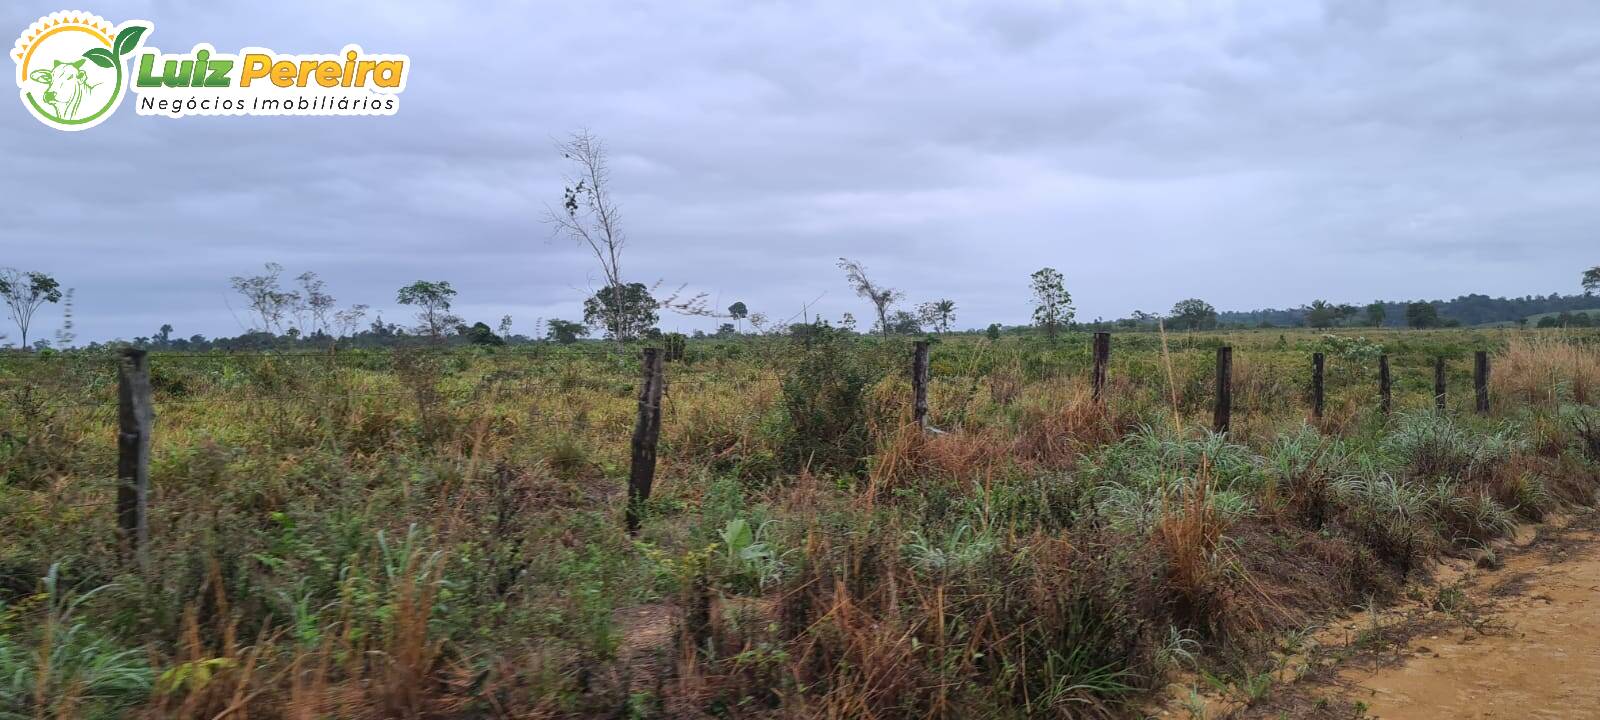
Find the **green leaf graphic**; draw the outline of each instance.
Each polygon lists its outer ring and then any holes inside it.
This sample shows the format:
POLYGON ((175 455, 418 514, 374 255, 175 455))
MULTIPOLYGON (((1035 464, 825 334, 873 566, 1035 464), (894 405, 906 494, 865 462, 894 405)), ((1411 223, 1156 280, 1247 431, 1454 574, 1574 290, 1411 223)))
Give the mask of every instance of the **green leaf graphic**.
POLYGON ((115 51, 118 56, 128 55, 136 48, 146 28, 142 26, 131 26, 119 32, 114 43, 115 51))
POLYGON ((96 47, 85 52, 83 56, 103 68, 113 68, 115 64, 116 59, 108 49, 96 47))

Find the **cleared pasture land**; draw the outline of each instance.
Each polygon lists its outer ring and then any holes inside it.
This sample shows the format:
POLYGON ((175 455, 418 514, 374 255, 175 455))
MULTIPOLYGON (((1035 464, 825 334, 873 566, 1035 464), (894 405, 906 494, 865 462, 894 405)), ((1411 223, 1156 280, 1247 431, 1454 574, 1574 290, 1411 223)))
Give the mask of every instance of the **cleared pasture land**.
POLYGON ((0 357, 0 709, 25 717, 314 717, 745 716, 924 717, 1121 716, 1172 673, 1197 668, 1248 686, 1248 668, 1274 634, 1303 628, 1325 614, 1393 595, 1440 553, 1472 549, 1564 505, 1592 505, 1600 468, 1600 335, 1543 331, 1241 332, 1114 336, 1103 404, 1090 397, 1090 337, 941 337, 931 347, 928 434, 912 423, 911 340, 856 339, 819 327, 796 337, 689 343, 681 360, 666 364, 656 482, 636 536, 622 525, 641 370, 637 351, 597 346, 234 355, 149 355, 154 404, 147 548, 127 558, 117 533, 116 358, 106 353, 0 357), (1231 430, 1212 435, 1216 347, 1233 347, 1231 430), (1474 413, 1472 353, 1491 352, 1489 414, 1474 413), (1311 422, 1311 356, 1326 356, 1324 416, 1311 422), (1387 354, 1393 379, 1393 414, 1379 412, 1377 362, 1387 354), (1434 359, 1446 357, 1447 410, 1434 412, 1434 359))

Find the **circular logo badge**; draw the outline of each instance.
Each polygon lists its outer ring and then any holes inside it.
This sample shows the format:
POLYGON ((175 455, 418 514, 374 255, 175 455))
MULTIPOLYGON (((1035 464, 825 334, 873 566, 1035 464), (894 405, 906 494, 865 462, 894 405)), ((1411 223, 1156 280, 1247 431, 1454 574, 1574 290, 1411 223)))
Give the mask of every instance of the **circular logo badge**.
POLYGON ((120 103, 128 82, 126 58, 139 46, 144 35, 152 26, 146 21, 129 21, 117 27, 92 13, 63 11, 39 18, 17 40, 12 54, 17 66, 17 81, 22 104, 40 121, 59 130, 74 131, 93 127, 109 117, 120 103))

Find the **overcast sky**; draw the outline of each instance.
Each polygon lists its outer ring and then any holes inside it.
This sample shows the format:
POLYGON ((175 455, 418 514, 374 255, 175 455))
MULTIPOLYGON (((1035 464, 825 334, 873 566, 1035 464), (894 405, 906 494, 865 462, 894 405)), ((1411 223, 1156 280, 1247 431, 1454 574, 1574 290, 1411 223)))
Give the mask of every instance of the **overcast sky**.
MULTIPOLYGON (((104 125, 77 134, 49 130, 11 100, 0 114, 0 265, 47 271, 76 291, 80 340, 147 335, 168 321, 180 336, 238 334, 243 312, 227 281, 271 261, 321 274, 341 304, 366 303, 396 322, 395 289, 416 279, 446 279, 459 289, 459 313, 490 324, 510 313, 523 333, 539 318, 577 318, 599 275, 577 246, 552 236, 540 216, 561 198, 563 166, 552 142, 585 126, 608 143, 629 241, 622 270, 630 280, 689 286, 781 319, 820 295, 819 312, 869 314, 834 266, 839 255, 857 259, 910 300, 955 299, 959 326, 1027 322, 1027 274, 1045 265, 1062 271, 1082 319, 1113 318, 1196 295, 1223 309, 1296 306, 1320 297, 1338 301, 1578 291, 1579 274, 1600 256, 1600 2, 1312 1, 1032 3, 842 2, 470 2, 331 0, 240 3, 100 0, 82 7, 115 22, 142 17, 156 24, 145 43, 174 53, 208 41, 224 52, 257 45, 283 52, 335 52, 345 43, 412 57, 413 69, 396 117, 138 117, 130 97, 104 125)), ((38 16, 70 6, 29 0, 0 4, 6 45, 38 16)), ((37 319, 34 337, 49 337, 61 321, 54 306, 37 319)), ((703 321, 664 316, 664 329, 710 327, 703 321)))

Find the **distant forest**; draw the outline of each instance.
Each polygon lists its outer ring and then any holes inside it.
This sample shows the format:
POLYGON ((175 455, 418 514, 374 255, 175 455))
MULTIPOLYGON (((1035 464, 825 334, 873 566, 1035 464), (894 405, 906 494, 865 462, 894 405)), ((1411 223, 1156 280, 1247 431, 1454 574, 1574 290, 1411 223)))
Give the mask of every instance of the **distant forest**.
MULTIPOLYGON (((1463 326, 1503 323, 1517 323, 1528 317, 1548 313, 1575 312, 1600 308, 1600 297, 1584 294, 1568 295, 1552 294, 1544 296, 1532 295, 1514 298, 1497 298, 1479 294, 1469 294, 1450 300, 1425 301, 1436 307, 1440 318, 1446 322, 1453 320, 1463 326)), ((1267 309, 1247 311, 1218 311, 1218 323, 1224 325, 1254 327, 1266 326, 1281 327, 1307 326, 1308 307, 1287 309, 1267 309)), ((1384 301, 1383 327, 1406 327, 1406 307, 1413 301, 1384 301)), ((1364 325, 1365 314, 1348 320, 1347 325, 1364 325)))

